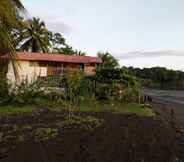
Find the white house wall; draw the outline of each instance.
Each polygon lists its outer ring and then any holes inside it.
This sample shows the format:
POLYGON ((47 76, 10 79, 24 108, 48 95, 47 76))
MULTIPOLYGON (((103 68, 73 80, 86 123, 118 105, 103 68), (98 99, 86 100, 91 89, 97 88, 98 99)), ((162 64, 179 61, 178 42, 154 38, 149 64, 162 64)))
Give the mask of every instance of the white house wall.
MULTIPOLYGON (((30 62, 28 61, 18 61, 19 66, 18 69, 18 73, 20 78, 19 78, 20 80, 18 81, 21 81, 27 78, 29 82, 30 81, 35 79, 39 76, 47 76, 47 67, 39 67, 37 63, 35 61, 34 64, 30 64, 30 62)), ((15 82, 15 78, 13 68, 12 63, 10 63, 8 69, 7 77, 11 82, 15 82)))

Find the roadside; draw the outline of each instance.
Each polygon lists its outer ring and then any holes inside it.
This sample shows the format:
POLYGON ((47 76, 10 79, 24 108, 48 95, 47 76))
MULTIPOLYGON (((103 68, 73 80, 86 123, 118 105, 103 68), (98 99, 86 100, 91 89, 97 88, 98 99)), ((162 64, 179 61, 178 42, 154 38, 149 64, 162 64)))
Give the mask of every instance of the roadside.
POLYGON ((152 98, 152 102, 153 108, 156 112, 157 113, 163 116, 165 119, 170 121, 172 117, 172 119, 177 125, 182 126, 184 127, 184 91, 161 90, 157 90, 145 89, 144 88, 143 95, 148 95, 152 98))

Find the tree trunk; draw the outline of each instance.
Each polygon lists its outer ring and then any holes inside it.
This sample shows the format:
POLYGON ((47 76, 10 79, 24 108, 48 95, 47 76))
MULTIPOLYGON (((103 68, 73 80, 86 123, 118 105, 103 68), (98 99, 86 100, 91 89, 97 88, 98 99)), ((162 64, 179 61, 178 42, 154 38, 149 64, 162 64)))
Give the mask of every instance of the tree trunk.
POLYGON ((9 61, 6 59, 0 59, 0 74, 2 77, 6 77, 6 75, 8 71, 8 67, 9 61))

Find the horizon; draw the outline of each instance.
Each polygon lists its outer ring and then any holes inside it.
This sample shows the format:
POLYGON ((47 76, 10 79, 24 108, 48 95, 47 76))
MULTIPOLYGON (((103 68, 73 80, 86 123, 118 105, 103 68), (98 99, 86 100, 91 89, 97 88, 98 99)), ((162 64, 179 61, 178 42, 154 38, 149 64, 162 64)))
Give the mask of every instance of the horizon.
POLYGON ((39 1, 33 0, 22 1, 28 11, 30 17, 38 17, 45 22, 49 29, 49 30, 60 33, 65 37, 67 42, 76 49, 86 52, 88 55, 95 56, 99 52, 109 52, 120 61, 121 66, 131 66, 143 68, 144 67, 152 67, 156 66, 165 67, 169 69, 180 70, 184 70, 184 49, 183 45, 184 39, 184 22, 181 21, 184 17, 184 2, 179 0, 177 2, 165 0, 160 1, 158 0, 152 0, 148 1, 144 0, 139 1, 139 3, 134 0, 117 0, 116 3, 111 0, 105 1, 103 0, 99 2, 97 0, 88 2, 81 0, 77 1, 67 0, 59 1, 61 0, 54 0, 54 3, 48 0, 41 0, 39 1))

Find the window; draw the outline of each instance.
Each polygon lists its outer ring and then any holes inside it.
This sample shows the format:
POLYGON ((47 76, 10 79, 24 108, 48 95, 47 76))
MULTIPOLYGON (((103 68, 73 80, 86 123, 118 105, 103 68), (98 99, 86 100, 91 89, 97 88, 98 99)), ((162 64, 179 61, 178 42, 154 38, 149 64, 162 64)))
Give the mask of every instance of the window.
POLYGON ((84 64, 80 64, 79 67, 79 68, 82 72, 84 69, 84 64))

